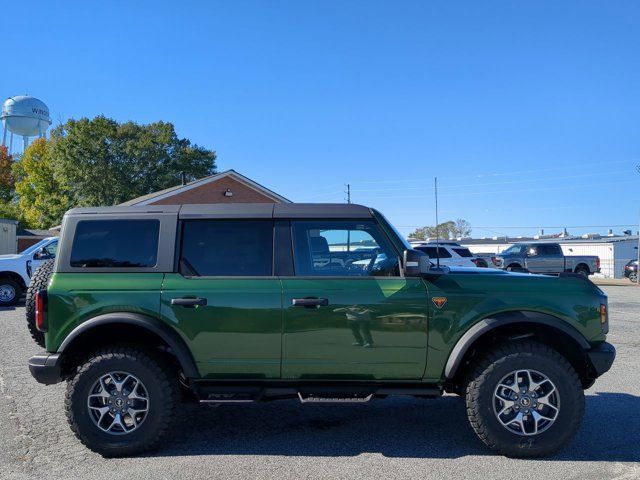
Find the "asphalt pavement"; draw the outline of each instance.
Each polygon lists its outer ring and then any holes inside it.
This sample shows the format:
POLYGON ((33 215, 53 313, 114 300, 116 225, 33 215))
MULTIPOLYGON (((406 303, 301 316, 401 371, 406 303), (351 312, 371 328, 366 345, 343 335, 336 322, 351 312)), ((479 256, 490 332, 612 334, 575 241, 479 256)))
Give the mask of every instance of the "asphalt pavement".
POLYGON ((583 425, 570 447, 553 457, 536 460, 509 459, 488 452, 468 426, 461 399, 453 395, 431 400, 399 397, 373 401, 363 405, 304 405, 292 400, 249 405, 229 405, 216 408, 185 405, 179 413, 178 424, 166 445, 156 452, 133 458, 105 459, 81 446, 69 429, 63 411, 64 385, 42 386, 33 380, 26 365, 27 359, 40 350, 30 338, 25 325, 23 306, 0 309, 0 479, 80 478, 85 479, 233 479, 237 478, 320 479, 393 479, 430 478, 530 480, 551 479, 640 479, 640 288, 602 287, 609 295, 611 320, 610 340, 618 350, 618 357, 612 369, 587 391, 586 413, 583 425))

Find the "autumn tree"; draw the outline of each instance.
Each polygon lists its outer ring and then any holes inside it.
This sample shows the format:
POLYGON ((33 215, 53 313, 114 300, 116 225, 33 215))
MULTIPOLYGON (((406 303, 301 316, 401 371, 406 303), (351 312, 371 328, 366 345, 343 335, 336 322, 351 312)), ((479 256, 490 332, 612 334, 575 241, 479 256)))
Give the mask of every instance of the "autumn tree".
POLYGON ((71 207, 69 193, 64 184, 59 181, 55 174, 55 162, 52 156, 53 147, 51 141, 41 138, 34 141, 25 151, 19 160, 13 164, 13 175, 15 179, 15 192, 18 198, 19 218, 27 227, 36 228, 48 228, 60 222, 65 211, 71 207))
POLYGON ((13 197, 14 187, 14 182, 12 173, 13 157, 9 154, 6 146, 0 146, 0 203, 7 203, 11 201, 13 197))

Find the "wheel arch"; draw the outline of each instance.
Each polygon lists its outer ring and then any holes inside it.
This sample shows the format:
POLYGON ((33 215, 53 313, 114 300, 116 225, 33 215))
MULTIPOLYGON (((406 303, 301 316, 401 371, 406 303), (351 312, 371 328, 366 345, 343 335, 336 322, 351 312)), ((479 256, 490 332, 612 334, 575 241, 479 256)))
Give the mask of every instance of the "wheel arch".
POLYGON ((58 349, 58 353, 62 354, 70 359, 77 358, 88 352, 105 344, 114 343, 113 327, 118 327, 118 334, 126 332, 131 340, 151 341, 152 345, 163 348, 165 352, 173 357, 187 378, 200 378, 196 364, 190 351, 182 338, 169 326, 157 319, 143 314, 128 312, 118 312, 99 315, 88 320, 79 325, 68 334, 58 349))
POLYGON ((14 271, 9 270, 7 271, 0 271, 0 279, 4 278, 8 278, 18 283, 19 286, 25 291, 27 287, 27 283, 25 283, 25 279, 18 273, 14 271))
POLYGON ((581 270, 585 270, 589 273, 591 273, 591 270, 588 264, 584 262, 579 262, 575 267, 573 271, 576 273, 580 271, 581 270))
POLYGON ((530 337, 549 345, 567 358, 580 377, 585 388, 592 383, 586 351, 591 347, 587 340, 575 328, 559 318, 549 314, 529 311, 512 311, 500 313, 484 319, 474 325, 465 332, 455 345, 447 361, 444 371, 444 378, 447 383, 456 385, 463 381, 470 361, 477 355, 481 354, 497 342, 530 337))

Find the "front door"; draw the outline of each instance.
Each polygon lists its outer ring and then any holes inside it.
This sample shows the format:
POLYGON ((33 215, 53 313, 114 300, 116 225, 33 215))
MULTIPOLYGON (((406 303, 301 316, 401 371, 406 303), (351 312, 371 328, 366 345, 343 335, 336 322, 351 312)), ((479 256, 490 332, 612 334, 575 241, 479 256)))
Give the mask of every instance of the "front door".
POLYGON ((282 379, 307 379, 416 380, 422 378, 425 370, 427 349, 427 294, 425 282, 419 278, 400 277, 398 254, 375 222, 368 220, 292 221, 295 276, 282 277, 283 296, 282 379))
POLYGON ((182 223, 179 273, 167 274, 162 289, 161 312, 165 320, 174 324, 188 341, 202 376, 213 379, 234 378, 280 378, 281 336, 282 321, 280 280, 273 276, 273 222, 269 220, 191 220, 182 223))
POLYGON ((542 273, 546 272, 546 255, 544 251, 544 246, 540 245, 532 245, 527 248, 526 253, 526 266, 527 270, 533 273, 542 273))
POLYGON ((58 240, 54 240, 49 243, 43 247, 39 248, 32 254, 31 269, 31 276, 39 266, 43 263, 48 260, 55 259, 57 251, 58 244, 58 240))

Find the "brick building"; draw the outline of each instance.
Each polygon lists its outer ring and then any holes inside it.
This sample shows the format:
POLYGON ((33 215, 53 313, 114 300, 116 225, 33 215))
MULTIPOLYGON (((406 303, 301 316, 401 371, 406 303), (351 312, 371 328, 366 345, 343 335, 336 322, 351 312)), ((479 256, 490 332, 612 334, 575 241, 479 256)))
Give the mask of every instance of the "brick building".
POLYGON ((172 187, 136 198, 123 203, 121 205, 159 205, 184 204, 233 203, 290 203, 291 201, 233 170, 227 170, 186 184, 172 187))

